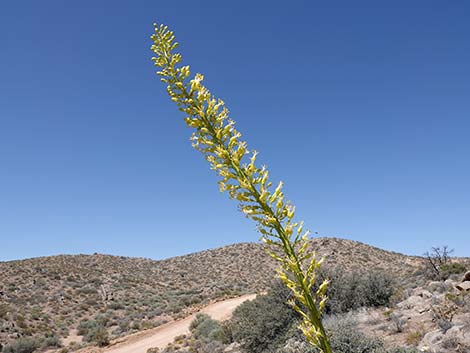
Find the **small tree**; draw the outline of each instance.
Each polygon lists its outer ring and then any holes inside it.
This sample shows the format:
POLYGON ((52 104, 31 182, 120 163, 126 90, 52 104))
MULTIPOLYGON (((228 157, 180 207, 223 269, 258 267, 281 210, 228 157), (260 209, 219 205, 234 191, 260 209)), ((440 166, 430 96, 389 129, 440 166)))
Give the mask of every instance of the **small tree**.
POLYGON ((427 266, 434 278, 445 280, 453 273, 460 273, 465 271, 465 266, 462 270, 462 266, 452 266, 451 255, 454 251, 446 245, 442 247, 432 247, 430 253, 429 251, 424 254, 427 260, 427 266), (454 267, 456 267, 455 271, 454 267))

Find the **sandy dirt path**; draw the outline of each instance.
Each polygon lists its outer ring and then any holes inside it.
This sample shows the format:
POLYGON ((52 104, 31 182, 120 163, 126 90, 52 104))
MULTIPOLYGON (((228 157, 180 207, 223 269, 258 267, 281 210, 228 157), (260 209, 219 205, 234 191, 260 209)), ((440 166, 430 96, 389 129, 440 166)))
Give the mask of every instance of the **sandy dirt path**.
MULTIPOLYGON (((147 349, 155 347, 163 348, 173 341, 176 336, 189 333, 189 329, 190 323, 195 319, 196 313, 187 318, 162 325, 154 329, 149 330, 141 335, 127 339, 123 342, 109 348, 104 351, 106 353, 146 353, 147 349)), ((225 320, 229 318, 236 307, 245 301, 254 299, 257 295, 251 294, 211 304, 199 311, 199 313, 205 313, 217 320, 225 320)))

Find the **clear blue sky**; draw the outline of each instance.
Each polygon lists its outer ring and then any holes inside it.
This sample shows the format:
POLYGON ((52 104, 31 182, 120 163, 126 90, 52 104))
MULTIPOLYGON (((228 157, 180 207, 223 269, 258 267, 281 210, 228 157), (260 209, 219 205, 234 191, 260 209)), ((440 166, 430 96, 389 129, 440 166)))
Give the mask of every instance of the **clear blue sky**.
POLYGON ((250 146, 260 151, 260 160, 268 165, 274 180, 284 180, 287 194, 310 229, 322 235, 344 237, 411 254, 423 254, 430 246, 447 244, 456 249, 456 254, 470 256, 470 78, 470 5, 468 1, 237 1, 1 1, 0 11, 0 260, 64 253, 103 253, 161 258, 237 242, 258 240, 254 225, 237 212, 235 204, 217 190, 216 179, 201 156, 191 148, 183 117, 170 102, 150 60, 152 22, 165 23, 175 29, 186 64, 205 75, 208 88, 225 100, 250 146))

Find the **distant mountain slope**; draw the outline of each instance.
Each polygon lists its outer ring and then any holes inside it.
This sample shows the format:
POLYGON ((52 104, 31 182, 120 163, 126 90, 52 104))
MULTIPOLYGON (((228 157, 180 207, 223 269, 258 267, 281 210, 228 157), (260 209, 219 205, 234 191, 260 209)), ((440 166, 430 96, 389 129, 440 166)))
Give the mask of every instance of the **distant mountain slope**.
MULTIPOLYGON (((266 290, 272 281, 276 264, 265 252, 261 243, 241 243, 159 261, 104 255, 63 255, 0 263, 0 342, 8 342, 24 335, 56 335, 64 338, 70 335, 82 320, 93 320, 106 326, 113 336, 155 326, 174 317, 183 316, 189 312, 188 308, 200 305, 221 298, 266 290)), ((386 251, 357 242, 333 238, 317 238, 312 241, 312 247, 320 256, 327 255, 327 265, 341 265, 348 269, 381 269, 405 279, 409 278, 422 267, 423 259, 386 251)))

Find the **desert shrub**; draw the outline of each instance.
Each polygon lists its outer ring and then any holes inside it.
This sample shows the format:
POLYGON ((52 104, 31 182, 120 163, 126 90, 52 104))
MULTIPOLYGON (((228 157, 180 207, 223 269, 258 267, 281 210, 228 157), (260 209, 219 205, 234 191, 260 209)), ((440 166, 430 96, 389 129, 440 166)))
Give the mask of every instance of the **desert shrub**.
POLYGON ((40 345, 38 341, 36 339, 32 338, 24 337, 26 338, 20 338, 14 342, 11 343, 5 346, 3 350, 3 353, 31 353, 38 349, 40 345))
POLYGON ((4 303, 0 303, 0 319, 6 319, 7 317, 7 315, 10 310, 10 308, 8 304, 4 303))
POLYGON ((446 333, 453 325, 453 320, 454 316, 458 313, 459 307, 456 301, 456 297, 450 295, 446 295, 441 301, 431 306, 433 316, 435 321, 443 332, 446 333))
POLYGON ((373 307, 384 306, 389 304, 390 300, 394 293, 395 289, 394 282, 391 276, 381 271, 371 271, 363 277, 363 293, 365 296, 365 301, 364 306, 373 307))
POLYGON ((101 347, 109 344, 109 336, 105 326, 107 322, 107 318, 103 315, 97 315, 96 320, 82 320, 77 328, 77 334, 84 336, 84 340, 87 342, 92 342, 96 344, 101 347))
POLYGON ((431 251, 424 254, 427 260, 426 265, 427 273, 427 277, 433 279, 446 280, 451 276, 455 274, 460 274, 466 272, 467 269, 465 265, 457 262, 453 262, 451 256, 454 251, 447 246, 441 247, 433 247, 431 251))
POLYGON ((389 318, 391 321, 393 325, 393 327, 396 333, 400 333, 404 331, 407 321, 404 317, 398 314, 392 312, 389 316, 389 318))
POLYGON ((414 348, 402 347, 396 347, 385 350, 383 350, 383 353, 418 353, 421 352, 414 348))
POLYGON ((20 314, 17 314, 15 318, 16 323, 18 327, 22 329, 26 329, 28 326, 28 325, 24 316, 20 314))
POLYGON ((121 319, 118 323, 118 325, 122 332, 125 332, 129 330, 130 325, 130 321, 128 319, 124 318, 125 319, 121 319))
POLYGON ((98 294, 98 290, 97 292, 96 288, 90 287, 83 287, 85 288, 80 288, 76 290, 77 294, 90 295, 96 295, 98 294))
POLYGON ((221 325, 218 321, 214 320, 206 314, 197 314, 195 320, 191 322, 190 326, 190 330, 195 339, 201 339, 209 341, 223 341, 223 333, 221 325))
POLYGON ((331 317, 325 321, 325 326, 331 335, 331 342, 332 350, 336 353, 377 353, 383 351, 384 346, 382 341, 377 338, 372 338, 365 335, 357 329, 357 324, 351 318, 341 318, 331 317))
POLYGON ((109 336, 107 330, 102 326, 97 326, 88 332, 86 336, 85 335, 85 340, 88 342, 92 342, 96 344, 100 347, 108 346, 109 342, 109 336))
POLYGON ((81 320, 77 328, 77 334, 82 336, 86 336, 90 330, 94 329, 97 325, 95 321, 91 320, 81 320))
POLYGON ((120 310, 125 308, 123 304, 119 302, 112 302, 108 304, 108 308, 111 310, 120 310))
POLYGON ((246 302, 240 305, 234 312, 230 324, 231 335, 235 341, 239 343, 244 350, 251 353, 272 352, 274 347, 278 346, 280 342, 284 342, 284 337, 293 320, 296 320, 296 314, 286 303, 290 296, 290 292, 281 282, 277 282, 267 295, 259 296, 255 300, 246 302))
POLYGON ((101 314, 99 314, 95 316, 94 320, 97 324, 98 326, 107 327, 109 323, 109 317, 105 315, 101 314))
POLYGON ((325 310, 329 314, 335 314, 347 312, 362 307, 374 307, 388 305, 394 293, 394 282, 391 276, 381 271, 360 272, 356 271, 352 272, 338 267, 330 269, 324 268, 320 273, 321 278, 328 278, 331 282, 327 290, 328 299, 325 310))
POLYGON ((424 336, 424 331, 422 330, 415 330, 417 331, 412 331, 408 333, 405 339, 405 340, 408 345, 417 346, 418 346, 424 336))
POLYGON ((97 300, 96 300, 92 298, 87 298, 86 300, 85 298, 84 304, 88 306, 89 307, 98 307, 99 304, 98 304, 97 300))
POLYGON ((446 279, 452 276, 452 275, 461 274, 465 273, 467 270, 466 266, 460 263, 456 262, 451 262, 453 263, 448 263, 442 266, 441 269, 441 276, 446 279))
MULTIPOLYGON (((415 349, 399 348, 386 348, 384 342, 379 338, 366 335, 357 329, 357 324, 353 317, 342 315, 335 315, 329 316, 324 319, 325 326, 331 338, 331 347, 334 353, 419 353, 415 349)), ((276 350, 276 353, 319 353, 318 349, 307 345, 305 339, 296 327, 294 323, 290 330, 289 338, 287 345, 283 345, 276 350)))
POLYGON ((43 315, 42 310, 40 307, 36 306, 32 308, 31 307, 30 318, 33 320, 39 320, 42 316, 43 315))
POLYGON ((57 335, 53 334, 51 334, 46 337, 43 340, 41 344, 41 348, 43 349, 52 348, 57 348, 61 347, 61 343, 60 339, 57 335))
POLYGON ((223 353, 225 350, 225 346, 219 341, 211 341, 206 343, 198 342, 197 342, 190 348, 194 351, 198 353, 223 353))
MULTIPOLYGON (((293 321, 297 321, 298 317, 286 303, 291 293, 280 283, 276 283, 266 296, 260 296, 254 300, 243 304, 235 310, 232 320, 228 326, 229 330, 224 333, 224 337, 231 336, 232 340, 238 342, 245 351, 250 353, 271 352, 291 335, 288 331, 293 321)), ((368 273, 360 272, 350 272, 337 268, 332 269, 323 269, 320 273, 321 279, 316 282, 321 283, 324 278, 329 278, 331 282, 327 291, 328 301, 325 309, 325 313, 342 313, 365 306, 370 307, 388 305, 394 292, 393 279, 388 275, 379 271, 373 271, 368 273)), ((349 326, 342 325, 336 328, 346 330, 349 326)))

